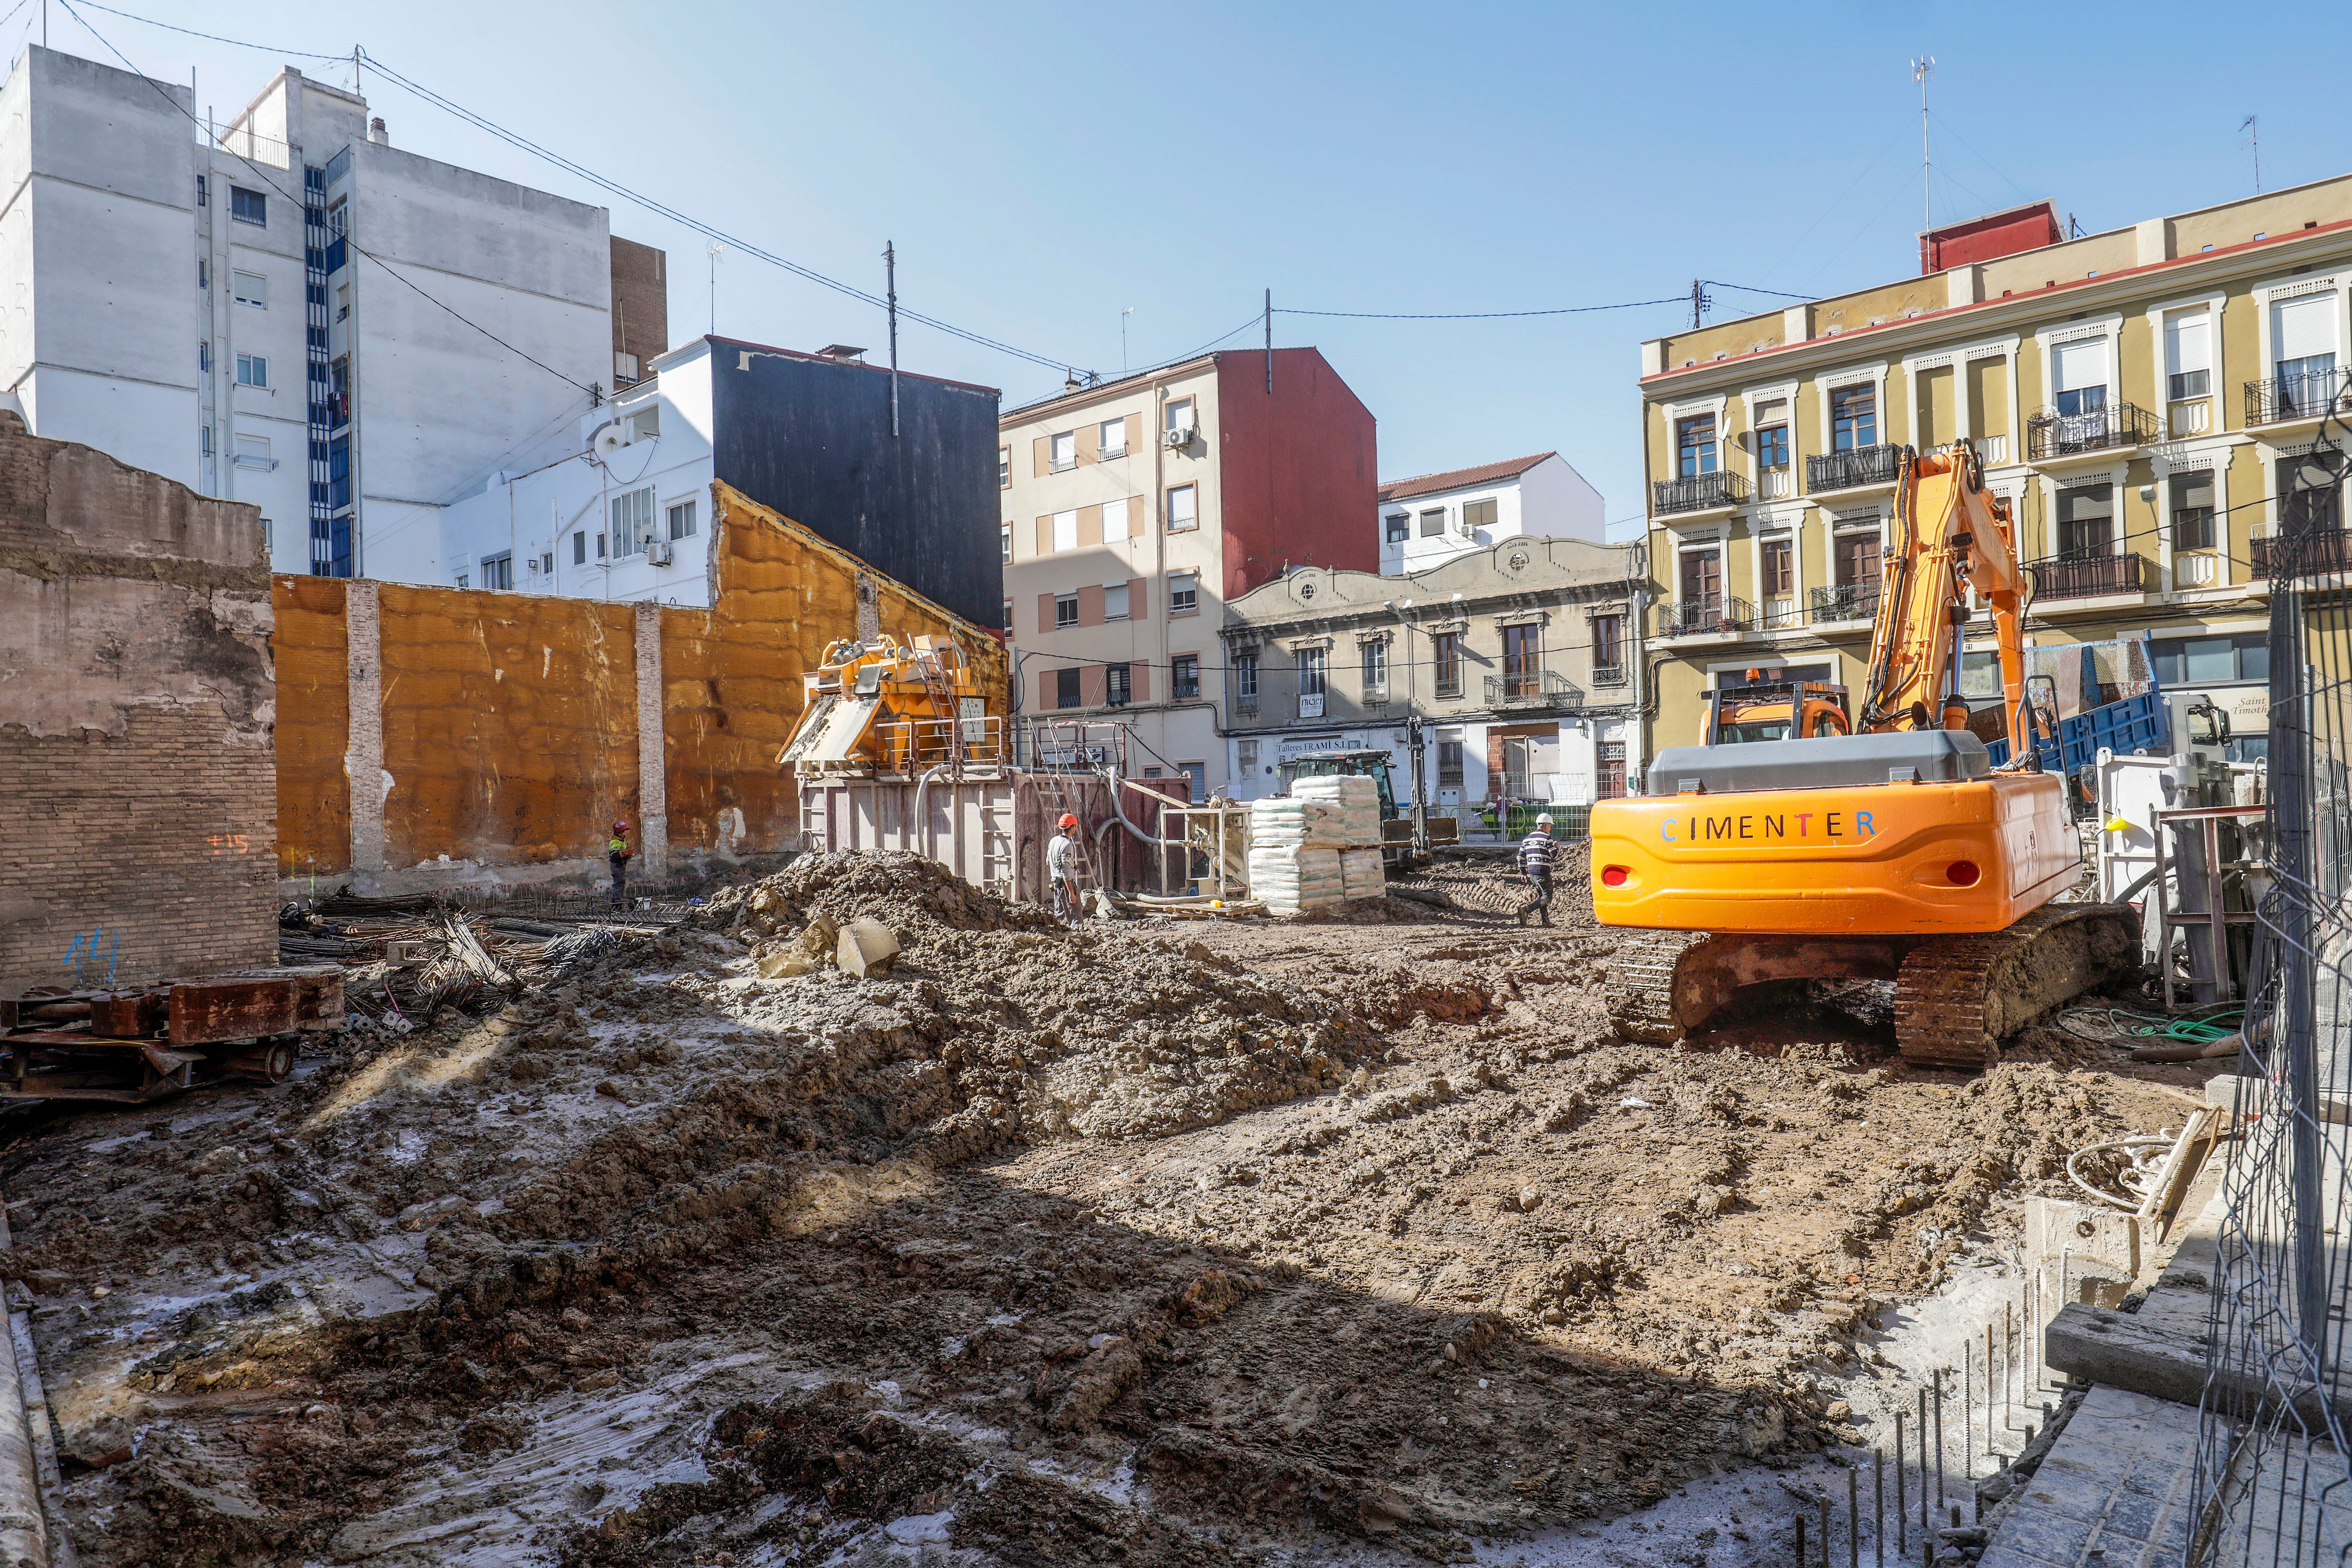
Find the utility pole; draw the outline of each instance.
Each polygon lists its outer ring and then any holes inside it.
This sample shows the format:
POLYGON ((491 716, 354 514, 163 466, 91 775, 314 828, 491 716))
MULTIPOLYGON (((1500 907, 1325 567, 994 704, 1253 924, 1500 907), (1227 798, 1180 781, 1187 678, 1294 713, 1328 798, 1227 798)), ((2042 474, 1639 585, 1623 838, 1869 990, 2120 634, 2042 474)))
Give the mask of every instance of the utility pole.
POLYGON ((1922 56, 1910 61, 1915 79, 1920 87, 1922 110, 1923 168, 1923 227, 1932 227, 1932 160, 1929 132, 1927 80, 1937 64, 1933 57, 1922 56))
POLYGON ((2247 145, 2252 149, 2253 163, 2253 187, 2256 194, 2261 192, 2259 156, 2258 115, 2248 115, 2238 129, 2247 133, 2247 145))
POLYGON ((1265 289, 1265 391, 1269 396, 1273 392, 1272 331, 1271 327, 1271 293, 1270 287, 1265 289))
POLYGON ((891 381, 890 386, 891 430, 894 440, 899 437, 900 429, 897 318, 895 283, 895 244, 886 240, 886 292, 888 323, 888 348, 891 381))
POLYGON ((1692 330, 1696 331, 1700 328, 1704 310, 1711 305, 1711 297, 1705 292, 1704 280, 1695 279, 1691 287, 1692 330))

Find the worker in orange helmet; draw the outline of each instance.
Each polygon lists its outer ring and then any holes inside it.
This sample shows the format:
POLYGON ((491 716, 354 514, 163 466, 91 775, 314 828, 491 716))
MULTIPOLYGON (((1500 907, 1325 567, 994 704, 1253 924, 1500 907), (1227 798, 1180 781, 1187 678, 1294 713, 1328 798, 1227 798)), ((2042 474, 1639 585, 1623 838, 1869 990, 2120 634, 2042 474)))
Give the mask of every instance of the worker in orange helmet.
POLYGON ((1076 917, 1079 905, 1076 879, 1078 846, 1076 837, 1080 823, 1075 815, 1065 812, 1058 820, 1056 836, 1047 844, 1046 865, 1051 884, 1054 912, 1057 919, 1069 922, 1076 917))

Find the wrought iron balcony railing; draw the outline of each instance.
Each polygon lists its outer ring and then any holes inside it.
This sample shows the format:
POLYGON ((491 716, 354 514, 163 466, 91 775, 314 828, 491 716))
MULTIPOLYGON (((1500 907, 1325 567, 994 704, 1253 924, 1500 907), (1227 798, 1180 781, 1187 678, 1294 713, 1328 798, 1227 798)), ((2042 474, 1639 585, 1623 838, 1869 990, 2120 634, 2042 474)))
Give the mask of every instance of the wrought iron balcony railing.
POLYGON ((1747 498, 1748 486, 1743 477, 1727 470, 1654 482, 1654 514, 1666 515, 1741 504, 1747 498))
POLYGON ((1904 447, 1891 444, 1882 444, 1843 451, 1809 455, 1806 459, 1808 490, 1815 493, 1895 482, 1899 479, 1904 447))
POLYGON ((2352 413, 2352 379, 2342 370, 2332 368, 2300 374, 2244 383, 2245 423, 2250 426, 2298 419, 2321 417, 2332 413, 2352 413))
POLYGON ((2133 552, 2062 557, 2029 563, 2027 568, 2032 577, 2035 601, 2045 601, 2144 592, 2146 563, 2144 558, 2133 552))
POLYGON ((1581 704, 1582 692, 1558 672, 1546 668, 1484 677, 1486 703, 1489 708, 1501 709, 1530 707, 1572 707, 1581 704))
POLYGON ((2352 534, 2338 527, 2322 527, 2305 532, 2253 537, 2248 541, 2248 559, 2251 575, 2257 581, 2266 581, 2278 574, 2290 573, 2299 577, 2320 574, 2352 574, 2352 534))
POLYGON ((1754 622, 1753 606, 1739 597, 1726 595, 1711 595, 1675 602, 1664 606, 1664 635, 1669 637, 1746 632, 1754 622))
POLYGON ((1875 616, 1883 585, 1875 581, 1830 586, 1815 586, 1810 590, 1811 621, 1816 625, 1872 619, 1875 616))
POLYGON ((2028 420, 2028 460, 2039 462, 2086 453, 2137 447, 2158 439, 2159 423, 2155 415, 2127 401, 2082 414, 2067 415, 2046 409, 2028 420))

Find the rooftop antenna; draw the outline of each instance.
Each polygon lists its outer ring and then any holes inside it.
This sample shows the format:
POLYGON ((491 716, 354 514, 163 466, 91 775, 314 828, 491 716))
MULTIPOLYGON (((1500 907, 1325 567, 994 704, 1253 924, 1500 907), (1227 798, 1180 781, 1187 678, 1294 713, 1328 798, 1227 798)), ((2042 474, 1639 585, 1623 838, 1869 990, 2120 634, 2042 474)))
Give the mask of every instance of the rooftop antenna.
POLYGON ((1923 170, 1923 227, 1932 227, 1932 161, 1929 131, 1927 82, 1937 63, 1933 57, 1923 56, 1913 58, 1910 63, 1915 80, 1920 86, 1922 110, 1923 170))
POLYGON ((1129 373, 1128 329, 1128 317, 1131 315, 1134 308, 1130 306, 1122 310, 1121 315, 1122 363, 1122 376, 1129 373))
POLYGON ((2245 145, 2252 149, 2253 164, 2253 188, 2256 195, 2261 192, 2258 131, 2258 115, 2248 115, 2238 129, 2246 134, 2245 145))
POLYGON ((711 334, 716 335, 715 300, 716 296, 716 264, 725 251, 725 247, 713 240, 708 247, 710 274, 709 287, 711 334))

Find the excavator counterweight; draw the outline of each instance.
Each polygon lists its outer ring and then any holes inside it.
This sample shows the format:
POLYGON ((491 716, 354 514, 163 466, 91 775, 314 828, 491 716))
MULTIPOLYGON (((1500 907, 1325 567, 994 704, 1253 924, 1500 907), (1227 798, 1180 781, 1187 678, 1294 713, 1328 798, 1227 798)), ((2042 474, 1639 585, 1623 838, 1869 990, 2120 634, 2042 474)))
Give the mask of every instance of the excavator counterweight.
POLYGON ((2059 777, 2036 771, 2032 706, 2024 700, 2021 624, 2024 586, 2006 504, 1984 493, 1972 449, 1964 445, 1944 457, 1906 455, 1866 681, 1853 729, 1799 721, 1809 707, 1843 718, 1844 689, 1761 687, 1713 699, 1705 744, 1662 749, 1648 772, 1646 796, 1596 804, 1591 819, 1593 900, 1601 924, 1633 928, 1612 966, 1608 1003, 1622 1035, 1663 1041, 1698 1030, 1745 991, 1795 982, 1865 977, 1895 981, 1896 1036, 1904 1058, 1925 1066, 1983 1066, 2002 1039, 2045 1009, 2095 986, 2137 957, 2137 921, 2125 908, 2051 902, 2080 880, 2081 857, 2059 777), (1959 690, 1967 588, 1990 604, 2006 696, 2000 721, 2021 765, 1996 770, 1959 690))

